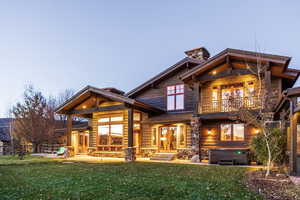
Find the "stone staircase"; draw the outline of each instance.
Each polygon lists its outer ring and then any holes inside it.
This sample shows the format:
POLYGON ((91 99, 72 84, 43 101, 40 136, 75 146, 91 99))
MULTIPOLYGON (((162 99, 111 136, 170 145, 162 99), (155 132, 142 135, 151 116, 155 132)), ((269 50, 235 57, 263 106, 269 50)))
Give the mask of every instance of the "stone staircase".
POLYGON ((163 161, 169 161, 173 160, 176 156, 176 153, 155 153, 150 159, 150 160, 163 161))

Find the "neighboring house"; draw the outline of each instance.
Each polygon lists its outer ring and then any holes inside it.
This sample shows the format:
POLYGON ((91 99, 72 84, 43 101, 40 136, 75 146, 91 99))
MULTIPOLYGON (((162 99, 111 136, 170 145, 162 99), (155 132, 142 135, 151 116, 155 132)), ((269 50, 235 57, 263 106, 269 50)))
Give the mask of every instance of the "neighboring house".
POLYGON ((10 118, 0 118, 0 155, 8 154, 9 153, 11 137, 10 133, 11 131, 11 127, 12 119, 10 118))
POLYGON ((275 119, 280 121, 282 129, 287 132, 288 138, 288 152, 290 156, 290 163, 289 161, 290 167, 289 165, 290 174, 295 175, 300 175, 300 87, 290 88, 282 92, 281 98, 276 107, 275 112, 275 119))
POLYGON ((263 106, 266 115, 270 121, 274 120, 274 109, 281 97, 282 91, 292 87, 298 78, 300 71, 288 68, 291 57, 282 56, 232 49, 227 49, 212 57, 205 48, 201 47, 185 52, 187 56, 175 64, 126 94, 114 88, 99 88, 88 86, 76 94, 69 100, 59 107, 55 112, 68 116, 67 143, 69 150, 75 154, 79 153, 86 153, 96 156, 114 156, 123 157, 127 160, 134 160, 136 156, 158 158, 165 159, 163 155, 170 156, 186 157, 190 158, 194 155, 200 155, 200 160, 209 159, 210 163, 225 161, 238 159, 238 155, 248 151, 251 138, 257 134, 257 130, 240 119, 237 111, 241 105, 255 111, 263 106), (248 66, 256 66, 258 62, 267 66, 263 72, 263 90, 271 91, 268 99, 261 106, 257 98, 258 88, 257 77, 250 71, 248 66), (89 119, 90 130, 80 131, 72 131, 72 120, 74 116, 89 119), (218 156, 213 158, 214 149, 218 156))

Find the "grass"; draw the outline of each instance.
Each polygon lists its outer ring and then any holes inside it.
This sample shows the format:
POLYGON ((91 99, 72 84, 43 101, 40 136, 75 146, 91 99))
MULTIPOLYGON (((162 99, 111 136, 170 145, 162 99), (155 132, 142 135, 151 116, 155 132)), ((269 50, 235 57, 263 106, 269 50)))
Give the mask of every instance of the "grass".
POLYGON ((28 161, 11 161, 16 159, 8 158, 0 158, 0 200, 27 199, 96 199, 114 200, 129 199, 133 200, 172 199, 211 199, 215 200, 222 199, 263 199, 250 191, 243 185, 243 179, 247 168, 231 167, 207 166, 176 164, 154 163, 144 163, 142 162, 130 163, 65 163, 56 161, 54 162, 48 159, 27 157, 28 161))

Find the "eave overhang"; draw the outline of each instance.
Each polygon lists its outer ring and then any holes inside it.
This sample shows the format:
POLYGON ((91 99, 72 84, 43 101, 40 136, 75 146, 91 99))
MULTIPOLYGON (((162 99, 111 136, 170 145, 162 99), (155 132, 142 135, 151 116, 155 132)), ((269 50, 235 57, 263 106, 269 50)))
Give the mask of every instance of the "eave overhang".
POLYGON ((165 70, 137 87, 125 94, 125 96, 129 97, 133 97, 137 94, 149 87, 156 84, 160 81, 164 79, 164 78, 180 68, 185 65, 187 65, 192 64, 197 65, 205 61, 197 59, 186 57, 170 67, 165 70))
POLYGON ((212 69, 219 64, 226 62, 226 60, 238 60, 244 62, 251 62, 258 63, 256 62, 267 63, 271 63, 272 65, 280 68, 279 72, 272 74, 276 76, 284 78, 289 79, 295 82, 299 75, 300 71, 295 69, 289 69, 288 66, 290 62, 291 57, 275 55, 255 52, 239 50, 235 49, 225 49, 225 50, 216 55, 212 57, 206 61, 200 64, 193 69, 182 75, 181 78, 184 82, 188 82, 192 80, 197 76, 203 73, 212 69))
POLYGON ((58 107, 55 111, 58 114, 69 114, 71 110, 81 102, 82 102, 89 98, 93 95, 99 96, 109 100, 124 103, 125 105, 133 107, 137 109, 142 109, 143 111, 147 111, 151 112, 160 113, 164 112, 164 111, 158 108, 152 106, 124 96, 108 91, 91 86, 87 86, 74 95, 74 96, 64 103, 58 107))

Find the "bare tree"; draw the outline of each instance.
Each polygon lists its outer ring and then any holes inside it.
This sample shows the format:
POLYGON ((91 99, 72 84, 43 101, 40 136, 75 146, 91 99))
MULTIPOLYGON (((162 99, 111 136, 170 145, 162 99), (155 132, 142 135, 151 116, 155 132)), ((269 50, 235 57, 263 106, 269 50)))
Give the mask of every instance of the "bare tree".
POLYGON ((254 102, 258 109, 254 112, 248 109, 242 105, 239 110, 240 118, 248 124, 250 124, 258 128, 263 135, 268 154, 268 159, 266 169, 266 177, 269 176, 272 165, 272 152, 269 137, 270 139, 271 130, 266 123, 266 116, 268 112, 272 109, 269 101, 268 103, 268 99, 271 95, 270 89, 263 83, 266 79, 266 72, 268 68, 268 64, 262 64, 261 54, 257 52, 256 58, 257 56, 256 65, 250 65, 246 60, 245 63, 247 68, 252 74, 256 76, 258 81, 257 92, 257 98, 254 102))
POLYGON ((55 122, 54 115, 53 107, 48 105, 48 103, 46 99, 40 91, 35 90, 33 86, 30 86, 25 89, 23 100, 22 102, 18 102, 12 109, 12 112, 14 119, 13 129, 14 133, 19 140, 21 140, 32 143, 34 152, 38 152, 42 143, 45 142, 54 137, 53 133, 54 133, 55 122))

